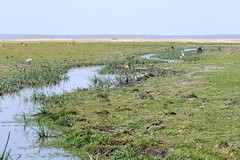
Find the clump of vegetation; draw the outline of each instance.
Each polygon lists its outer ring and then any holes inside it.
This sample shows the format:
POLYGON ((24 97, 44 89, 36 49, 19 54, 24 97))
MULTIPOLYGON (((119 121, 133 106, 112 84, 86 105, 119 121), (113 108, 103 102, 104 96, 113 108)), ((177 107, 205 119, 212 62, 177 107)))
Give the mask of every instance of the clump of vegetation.
POLYGON ((51 133, 44 125, 43 127, 43 123, 42 125, 39 118, 38 123, 38 127, 36 129, 31 127, 36 133, 38 136, 38 141, 45 141, 45 139, 47 139, 51 137, 52 137, 51 133))
MULTIPOLYGON (((101 85, 87 89, 79 89, 74 92, 61 95, 52 95, 36 94, 32 96, 34 100, 43 105, 38 117, 42 122, 46 121, 49 127, 61 133, 51 144, 55 147, 63 148, 84 159, 90 158, 109 159, 228 159, 239 159, 239 127, 238 123, 240 111, 238 105, 239 89, 239 73, 238 52, 228 56, 224 51, 230 51, 229 47, 235 47, 237 52, 239 45, 223 47, 221 52, 217 51, 206 50, 195 57, 195 52, 184 53, 185 60, 175 63, 163 63, 156 60, 141 60, 136 57, 146 53, 155 53, 163 59, 180 59, 184 47, 195 47, 203 44, 187 43, 179 43, 175 44, 169 43, 95 43, 84 44, 71 46, 76 55, 76 46, 79 50, 86 49, 80 55, 86 58, 82 61, 88 61, 95 59, 91 64, 104 64, 105 68, 100 72, 120 74, 119 82, 123 83, 127 73, 129 77, 129 84, 113 88, 108 88, 110 80, 96 77, 91 81, 101 85), (138 76, 147 73, 155 75, 141 80, 134 80, 134 74, 138 76), (165 50, 164 47, 174 45, 175 50, 165 50), (123 68, 125 63, 131 64, 131 68, 123 68), (122 56, 123 53, 130 56, 122 56), (98 48, 98 51, 92 50, 98 48)), ((39 130, 41 137, 45 137, 46 131, 39 130)))
POLYGON ((106 78, 99 76, 93 76, 95 77, 91 78, 91 83, 93 84, 89 86, 92 88, 106 88, 115 87, 116 85, 116 80, 115 82, 114 78, 109 78, 111 77, 106 78))
POLYGON ((110 74, 113 76, 107 78, 100 76, 95 76, 95 77, 91 79, 94 88, 99 88, 120 87, 130 83, 132 84, 137 82, 138 81, 145 80, 149 78, 150 77, 154 77, 174 75, 181 73, 182 71, 176 69, 166 68, 162 68, 158 67, 163 63, 161 60, 152 60, 140 58, 139 56, 132 56, 131 59, 125 59, 125 58, 118 60, 111 61, 105 64, 105 66, 98 72, 101 74, 110 74), (125 65, 129 65, 128 69, 125 65))
POLYGON ((47 66, 49 65, 43 65, 45 66, 40 66, 36 68, 28 70, 24 72, 19 72, 7 78, 2 79, 0 85, 0 94, 8 93, 12 93, 18 91, 23 88, 26 87, 39 87, 45 85, 53 85, 64 79, 65 79, 69 78, 65 76, 68 70, 69 68, 70 70, 71 65, 53 65, 47 66))

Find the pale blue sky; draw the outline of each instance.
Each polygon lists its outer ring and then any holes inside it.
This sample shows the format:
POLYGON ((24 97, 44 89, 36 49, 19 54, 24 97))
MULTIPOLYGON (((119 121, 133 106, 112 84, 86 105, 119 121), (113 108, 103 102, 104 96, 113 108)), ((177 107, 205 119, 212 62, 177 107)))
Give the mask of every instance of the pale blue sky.
POLYGON ((0 11, 0 34, 73 34, 82 35, 105 34, 126 34, 149 35, 191 35, 236 34, 240 34, 240 0, 1 0, 0 11))

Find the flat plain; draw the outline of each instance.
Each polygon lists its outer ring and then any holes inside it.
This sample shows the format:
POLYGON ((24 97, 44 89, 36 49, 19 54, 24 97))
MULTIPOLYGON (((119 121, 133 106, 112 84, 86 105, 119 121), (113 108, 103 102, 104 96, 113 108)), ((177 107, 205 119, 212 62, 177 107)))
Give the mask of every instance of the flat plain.
MULTIPOLYGON (((49 97, 40 93, 34 100, 44 106, 35 119, 58 134, 57 138, 51 137, 51 141, 45 144, 54 147, 61 148, 83 159, 240 159, 240 128, 239 124, 240 114, 240 94, 239 90, 240 84, 240 45, 238 40, 228 40, 224 39, 214 40, 165 39, 161 40, 151 39, 123 39, 95 40, 30 40, 4 41, 0 42, 0 79, 1 83, 0 90, 1 95, 19 90, 25 87, 46 85, 59 82, 58 76, 66 73, 69 68, 102 65, 106 66, 100 71, 105 74, 115 74, 119 75, 116 87, 110 88, 100 85, 94 88, 80 89, 73 92, 49 97), (144 59, 139 56, 154 53, 154 60, 144 59), (30 58, 34 59, 30 65, 24 62, 30 58), (166 63, 165 59, 172 60, 179 60, 173 63, 166 63), (124 64, 131 64, 131 69, 124 68, 124 64), (197 51, 198 46, 204 48, 202 53, 197 51), (154 75, 142 78, 145 73, 150 73, 154 75), (47 77, 52 77, 53 73, 57 74, 55 80, 47 77), (127 74, 130 81, 124 80, 127 74), (192 51, 183 51, 190 48, 192 51), (135 80, 136 72, 138 76, 135 80)), ((47 134, 42 134, 40 138, 49 138, 47 134)), ((103 81, 95 78, 95 82, 103 81)))

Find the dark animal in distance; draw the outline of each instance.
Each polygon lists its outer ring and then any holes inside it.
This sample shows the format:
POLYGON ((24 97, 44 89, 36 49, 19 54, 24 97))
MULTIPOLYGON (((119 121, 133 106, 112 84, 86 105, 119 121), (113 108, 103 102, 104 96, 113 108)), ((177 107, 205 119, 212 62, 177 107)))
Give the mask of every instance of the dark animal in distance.
POLYGON ((203 52, 203 48, 202 47, 198 47, 197 49, 197 53, 202 53, 203 52))

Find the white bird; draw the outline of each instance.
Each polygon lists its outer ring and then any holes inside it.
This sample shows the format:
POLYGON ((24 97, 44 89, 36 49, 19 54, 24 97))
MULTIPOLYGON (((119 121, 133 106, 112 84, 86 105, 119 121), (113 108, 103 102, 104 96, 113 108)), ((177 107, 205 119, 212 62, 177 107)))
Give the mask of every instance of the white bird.
POLYGON ((139 79, 135 73, 134 78, 134 80, 137 81, 139 81, 139 79))
POLYGON ((185 56, 183 52, 182 54, 183 58, 185 56))
POLYGON ((31 64, 31 63, 33 59, 31 58, 29 59, 27 59, 26 62, 27 64, 31 64))

